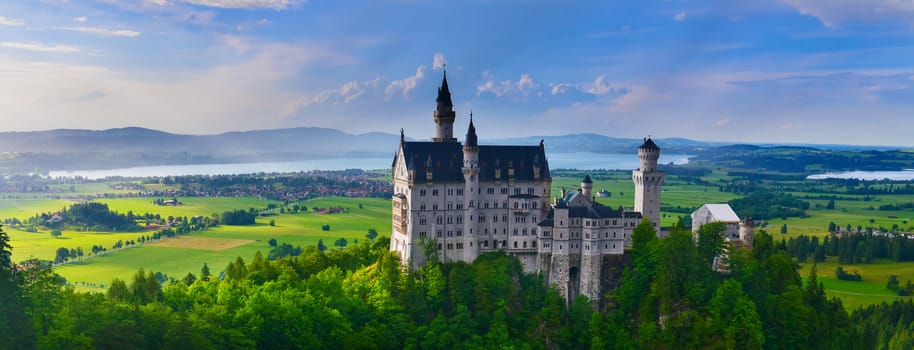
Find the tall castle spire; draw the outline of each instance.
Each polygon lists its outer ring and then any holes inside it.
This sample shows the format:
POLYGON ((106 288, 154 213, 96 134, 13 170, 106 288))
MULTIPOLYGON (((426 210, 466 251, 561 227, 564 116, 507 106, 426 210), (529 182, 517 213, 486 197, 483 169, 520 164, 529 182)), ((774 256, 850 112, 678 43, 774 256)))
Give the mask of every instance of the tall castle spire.
POLYGON ((475 127, 473 123, 473 114, 471 110, 470 117, 470 121, 468 129, 466 136, 465 143, 464 147, 478 147, 478 141, 475 127))
POLYGON ((436 127, 436 136, 431 140, 435 142, 456 142, 457 140, 453 136, 453 126, 456 116, 454 109, 450 91, 449 89, 445 70, 443 74, 443 78, 442 83, 438 90, 438 95, 436 99, 436 109, 433 114, 436 127))

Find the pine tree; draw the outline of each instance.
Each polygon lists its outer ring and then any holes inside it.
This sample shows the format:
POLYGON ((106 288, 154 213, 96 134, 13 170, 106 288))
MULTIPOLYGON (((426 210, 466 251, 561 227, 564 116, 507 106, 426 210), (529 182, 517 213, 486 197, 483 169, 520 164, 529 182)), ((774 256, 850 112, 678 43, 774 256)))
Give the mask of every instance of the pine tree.
POLYGON ((201 280, 205 282, 210 280, 211 273, 209 268, 207 264, 205 262, 203 266, 201 269, 201 280))

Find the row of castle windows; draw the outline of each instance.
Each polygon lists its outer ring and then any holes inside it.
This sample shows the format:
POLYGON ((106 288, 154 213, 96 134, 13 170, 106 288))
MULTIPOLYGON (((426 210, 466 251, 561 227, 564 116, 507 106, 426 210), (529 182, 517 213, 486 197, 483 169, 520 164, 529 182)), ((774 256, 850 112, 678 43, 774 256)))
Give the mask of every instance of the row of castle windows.
MULTIPOLYGON (((527 228, 523 228, 522 231, 517 228, 514 228, 513 233, 514 236, 518 236, 520 231, 524 236, 528 235, 528 231, 527 228)), ((534 228, 532 228, 529 234, 532 235, 536 235, 536 229, 534 228)))
MULTIPOLYGON (((464 194, 464 188, 453 188, 451 189, 447 189, 447 195, 450 196, 457 195, 459 196, 464 194)), ((509 194, 509 187, 501 187, 499 190, 500 194, 509 194)), ((516 195, 522 194, 523 189, 518 187, 513 189, 513 193, 516 195)), ((526 188, 526 193, 531 195, 535 194, 535 188, 533 187, 526 188)), ((419 196, 426 196, 428 192, 426 189, 419 189, 419 196)), ((440 192, 438 189, 431 189, 431 196, 438 196, 440 192)), ((487 190, 487 194, 495 194, 495 188, 489 187, 487 190)), ((545 187, 543 190, 543 194, 547 194, 545 187)), ((477 193, 481 194, 481 188, 479 188, 477 193)), ((398 186, 398 193, 400 190, 398 186)))
MULTIPOLYGON (((589 239, 591 238, 591 234, 589 233, 585 233, 585 239, 589 239)), ((602 239, 603 238, 608 238, 608 233, 604 232, 602 239)), ((617 232, 613 232, 612 236, 614 237, 612 238, 617 238, 617 232)), ((597 238, 600 238, 598 233, 597 238)), ((624 233, 623 236, 625 236, 624 233)))
MULTIPOLYGON (((459 196, 464 194, 464 188, 453 188, 451 189, 447 189, 447 195, 450 196, 457 195, 459 196)), ((508 186, 499 188, 499 193, 506 195, 510 193, 508 186)), ((536 191, 534 187, 526 187, 526 194, 534 195, 536 191)), ((518 195, 522 194, 523 189, 518 187, 513 189, 513 194, 518 195)), ((428 193, 426 189, 419 189, 419 196, 426 196, 428 193)), ((438 189, 431 189, 431 196, 438 196, 440 193, 438 189)), ((495 193, 495 188, 489 187, 486 192, 491 195, 495 193)), ((397 192, 402 194, 403 189, 397 186, 397 192)), ((542 194, 548 194, 547 189, 543 188, 542 194)), ((481 194, 483 188, 479 188, 477 192, 481 194)))
MULTIPOLYGON (((592 225, 594 226, 598 226, 599 224, 599 220, 585 220, 584 223, 585 227, 588 227, 592 225)), ((610 221, 609 219, 605 219, 604 221, 604 225, 610 225, 610 221)), ((617 225, 617 221, 618 220, 614 219, 612 221, 612 225, 617 225)))
MULTIPOLYGON (((589 245, 585 245, 585 250, 591 250, 591 246, 589 245)), ((604 249, 609 249, 609 243, 605 244, 604 249)), ((616 249, 617 245, 616 244, 612 244, 612 249, 616 249)), ((598 246, 595 246, 594 249, 599 249, 598 246)))
MULTIPOLYGON (((514 241, 514 247, 515 249, 519 248, 518 243, 518 241, 514 241)), ((523 243, 523 248, 528 248, 528 243, 529 242, 525 241, 523 243)), ((533 241, 531 245, 533 247, 531 248, 536 248, 536 241, 533 241)))
MULTIPOLYGON (((456 249, 463 249, 464 246, 463 243, 456 243, 456 249)), ((447 245, 447 249, 450 250, 454 249, 454 243, 448 243, 447 245)), ((438 243, 437 248, 439 250, 443 249, 442 248, 442 244, 440 243, 438 243)))
MULTIPOLYGON (((514 202, 514 209, 537 209, 538 206, 537 202, 528 203, 514 202)), ((463 203, 457 203, 449 202, 446 204, 447 210, 463 210, 464 206, 463 203)), ((425 203, 421 203, 419 206, 419 211, 425 211, 427 207, 425 203)), ((499 209, 498 201, 493 201, 492 205, 494 209, 499 209)), ((508 208, 508 201, 502 201, 501 208, 508 208)), ((438 204, 432 204, 432 211, 438 211, 438 204)), ((490 205, 490 202, 484 202, 483 205, 485 209, 489 209, 490 205)), ((394 203, 395 208, 400 208, 399 201, 394 203)), ((468 206, 473 207, 474 206, 474 202, 470 201, 468 206)))
MULTIPOLYGON (((447 232, 447 237, 454 237, 454 233, 455 231, 450 230, 448 231, 447 232)), ((442 236, 442 231, 438 230, 437 232, 436 230, 436 237, 441 238, 442 236)), ((456 230, 456 235, 457 237, 461 237, 462 235, 462 230, 456 230)))

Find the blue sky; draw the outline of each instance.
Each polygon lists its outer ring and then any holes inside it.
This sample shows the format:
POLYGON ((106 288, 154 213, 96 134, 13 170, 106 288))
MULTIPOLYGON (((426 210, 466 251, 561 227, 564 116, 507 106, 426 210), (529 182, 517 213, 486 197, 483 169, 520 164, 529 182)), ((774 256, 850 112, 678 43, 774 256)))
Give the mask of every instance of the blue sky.
POLYGON ((473 110, 480 138, 579 133, 589 132, 619 137, 683 137, 703 140, 726 141, 914 145, 914 2, 897 0, 523 1, 439 1, 168 0, 39 0, 2 2, 0 14, 0 131, 18 131, 75 128, 102 129, 137 125, 177 133, 209 134, 227 131, 308 126, 331 127, 354 133, 377 131, 396 133, 402 126, 410 137, 423 138, 433 134, 432 109, 445 62, 458 116, 456 128, 461 135, 473 110))

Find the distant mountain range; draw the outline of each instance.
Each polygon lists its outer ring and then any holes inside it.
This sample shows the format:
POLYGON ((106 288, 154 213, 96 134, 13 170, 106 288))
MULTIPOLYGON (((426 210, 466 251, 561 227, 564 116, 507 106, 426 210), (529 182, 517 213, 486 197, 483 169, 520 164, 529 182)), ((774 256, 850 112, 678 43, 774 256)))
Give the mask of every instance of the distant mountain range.
MULTIPOLYGON (((7 155, 0 158, 0 168, 41 172, 48 169, 93 169, 143 165, 274 161, 349 157, 392 157, 400 135, 377 132, 361 134, 350 134, 335 129, 311 127, 233 132, 211 135, 185 135, 135 127, 103 130, 81 130, 65 129, 25 132, 0 132, 0 152, 7 155)), ((630 153, 642 143, 643 139, 617 138, 594 134, 570 134, 558 136, 534 136, 514 138, 479 140, 484 144, 510 144, 535 145, 544 140, 548 152, 560 153, 577 152, 616 153, 630 153)), ((665 152, 676 154, 695 154, 732 143, 698 141, 681 138, 655 139, 665 152)), ((789 145, 838 150, 890 150, 898 147, 851 146, 840 145, 789 145)))

